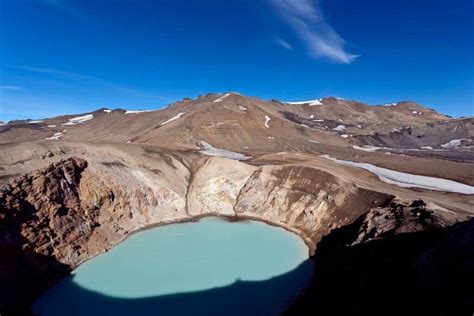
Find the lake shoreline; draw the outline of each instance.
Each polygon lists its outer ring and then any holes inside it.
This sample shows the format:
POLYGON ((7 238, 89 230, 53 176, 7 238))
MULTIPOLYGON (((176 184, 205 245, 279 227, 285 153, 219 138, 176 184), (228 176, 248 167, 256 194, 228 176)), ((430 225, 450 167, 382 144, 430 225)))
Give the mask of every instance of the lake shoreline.
POLYGON ((296 235, 303 240, 308 249, 308 257, 310 258, 315 253, 315 245, 310 241, 309 237, 304 236, 300 231, 278 223, 273 222, 269 220, 254 216, 243 215, 225 215, 214 213, 209 213, 207 214, 201 214, 190 217, 182 218, 151 224, 126 232, 124 237, 102 251, 95 254, 90 257, 79 262, 75 265, 71 267, 71 271, 68 276, 74 274, 74 271, 81 265, 101 254, 106 253, 135 234, 145 231, 164 226, 176 224, 199 222, 202 218, 214 217, 231 222, 236 222, 255 221, 264 223, 271 226, 280 228, 296 235))
MULTIPOLYGON (((237 273, 234 278, 239 281, 241 275, 244 279, 247 271, 259 271, 260 275, 264 276, 262 280, 269 280, 279 275, 288 271, 294 271, 292 265, 308 261, 308 247, 300 236, 277 225, 271 225, 258 218, 256 219, 246 216, 226 216, 210 214, 204 214, 200 216, 159 223, 140 228, 126 234, 122 240, 113 246, 107 244, 109 249, 101 253, 109 252, 105 257, 84 269, 77 269, 84 263, 99 255, 99 253, 77 265, 77 268, 46 291, 33 303, 36 304, 43 295, 66 279, 66 284, 73 282, 82 282, 87 279, 94 280, 98 287, 93 290, 99 293, 108 293, 103 285, 109 283, 101 281, 102 272, 91 278, 90 271, 97 271, 97 266, 106 267, 108 272, 117 260, 117 258, 129 258, 128 261, 143 262, 152 262, 151 256, 158 256, 152 268, 156 274, 173 275, 177 272, 166 272, 167 267, 171 267, 176 265, 167 263, 168 260, 183 260, 183 255, 190 263, 200 262, 202 257, 206 258, 233 273, 237 273), (147 231, 162 226, 173 226, 161 232, 157 230, 150 234, 145 234, 140 238, 133 239, 124 247, 118 247, 118 252, 110 252, 109 251, 125 241, 136 233, 147 231), (142 242, 151 236, 156 236, 154 241, 150 244, 136 247, 137 242, 142 242), (291 270, 271 270, 280 265, 280 261, 283 267, 289 262, 291 270), (181 226, 172 224, 202 222, 203 226, 199 225, 181 226), (123 253, 124 249, 139 249, 138 252, 132 252, 124 257, 123 253), (174 256, 168 249, 175 249, 180 252, 181 256, 174 256), (219 264, 220 260, 213 260, 213 255, 217 258, 227 258, 219 264), (266 237, 266 232, 271 232, 270 237, 266 237), (165 232, 181 232, 176 235, 175 233, 170 234, 165 232), (244 225, 232 225, 240 222, 244 225), (242 262, 239 258, 248 258, 242 262), (248 267, 240 272, 239 272, 242 267, 248 267), (236 240, 242 240, 242 242, 235 243, 236 240), (104 260, 108 260, 107 264, 103 264, 104 260), (241 232, 236 235, 231 232, 241 232), (148 254, 145 258, 142 254, 148 254)), ((210 267, 212 272, 210 276, 215 275, 215 271, 220 271, 207 264, 203 267, 199 266, 189 266, 185 271, 197 276, 207 271, 205 267, 210 267), (201 272, 196 274, 195 268, 201 272)), ((147 282, 141 283, 134 280, 141 280, 141 275, 137 274, 130 283, 125 280, 121 282, 128 287, 140 289, 142 285, 145 292, 147 282)), ((163 286, 154 285, 160 291, 166 291, 168 282, 162 282, 163 286)), ((71 293, 59 287, 55 289, 53 293, 71 293)), ((213 285, 209 288, 228 287, 227 283, 223 285, 213 285)), ((187 292, 191 293, 197 290, 188 288, 187 292)), ((153 273, 145 272, 149 279, 153 273)), ((131 275, 122 271, 120 275, 131 275)), ((116 278, 107 275, 105 279, 116 278)), ((291 294, 291 296, 300 294, 299 289, 297 293, 291 294)), ((50 296, 46 296, 46 303, 50 296)), ((187 286, 185 281, 182 286, 187 286)), ((116 293, 112 296, 119 297, 116 293)), ((194 278, 185 278, 186 280, 194 278)), ((304 277, 303 281, 308 278, 304 277)), ((69 294, 65 294, 67 298, 69 294)))

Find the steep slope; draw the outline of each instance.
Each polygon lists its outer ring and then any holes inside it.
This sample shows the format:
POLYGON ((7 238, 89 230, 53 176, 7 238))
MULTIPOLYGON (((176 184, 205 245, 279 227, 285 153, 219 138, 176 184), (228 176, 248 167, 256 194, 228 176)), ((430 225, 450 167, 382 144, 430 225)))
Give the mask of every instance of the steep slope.
POLYGON ((468 315, 474 309, 474 295, 468 290, 474 280, 472 269, 474 258, 474 219, 461 223, 454 224, 430 211, 422 201, 416 201, 410 204, 392 202, 387 206, 374 209, 362 216, 352 224, 335 230, 323 238, 318 245, 318 251, 313 258, 315 271, 311 284, 304 294, 297 299, 285 315, 328 315, 339 314, 362 315, 396 315, 405 314, 428 315, 468 315))

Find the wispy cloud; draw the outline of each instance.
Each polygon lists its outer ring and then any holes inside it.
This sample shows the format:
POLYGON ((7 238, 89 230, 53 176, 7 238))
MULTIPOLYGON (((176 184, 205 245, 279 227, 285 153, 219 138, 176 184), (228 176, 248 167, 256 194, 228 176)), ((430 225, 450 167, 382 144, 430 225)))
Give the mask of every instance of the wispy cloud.
POLYGON ((359 55, 354 55, 346 52, 344 48, 345 42, 324 18, 322 11, 319 5, 319 1, 303 0, 268 0, 273 7, 284 20, 289 25, 293 28, 296 33, 307 46, 309 50, 310 55, 316 58, 327 58, 333 61, 347 64, 352 62, 359 55))
POLYGON ((0 90, 20 90, 21 88, 21 87, 9 85, 0 85, 0 90))
POLYGON ((76 80, 91 79, 100 79, 92 76, 86 75, 85 75, 73 72, 65 71, 56 69, 48 68, 44 68, 28 66, 18 65, 8 65, 8 67, 23 70, 50 75, 63 77, 64 78, 76 80))
POLYGON ((60 11, 72 16, 83 18, 87 18, 87 16, 82 12, 76 8, 67 0, 43 0, 44 3, 60 11))
POLYGON ((27 72, 40 74, 62 84, 63 84, 67 81, 72 81, 73 86, 84 86, 86 85, 91 86, 95 89, 105 89, 109 91, 114 91, 120 94, 132 97, 141 98, 158 99, 163 100, 167 100, 171 99, 167 96, 158 95, 152 92, 142 90, 126 85, 108 81, 96 76, 68 71, 60 69, 39 67, 27 65, 4 65, 7 67, 27 72))
POLYGON ((294 50, 293 49, 293 47, 285 40, 279 37, 275 37, 274 39, 275 43, 276 43, 282 47, 290 51, 294 50))

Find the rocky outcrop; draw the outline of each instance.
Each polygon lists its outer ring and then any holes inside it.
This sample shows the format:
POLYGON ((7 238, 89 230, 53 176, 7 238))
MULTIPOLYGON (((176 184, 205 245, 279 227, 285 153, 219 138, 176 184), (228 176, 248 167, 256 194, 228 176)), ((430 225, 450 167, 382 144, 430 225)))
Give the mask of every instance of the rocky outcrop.
POLYGON ((33 246, 36 253, 46 256, 59 256, 64 246, 70 244, 80 245, 89 237, 96 221, 97 213, 84 211, 81 206, 81 201, 79 195, 79 185, 82 173, 88 165, 84 159, 68 159, 53 164, 43 170, 24 175, 12 181, 0 190, 0 225, 1 233, 0 240, 5 243, 17 244, 20 240, 25 239, 29 245, 33 246))
POLYGON ((474 281, 473 267, 474 259, 474 219, 459 223, 449 215, 443 216, 432 210, 422 201, 418 200, 411 203, 392 201, 387 205, 376 208, 357 219, 353 224, 334 230, 320 241, 317 252, 313 258, 315 272, 310 286, 288 311, 286 315, 400 315, 404 314, 425 315, 469 315, 474 309, 474 297, 469 289, 474 281))
POLYGON ((58 257, 62 259, 65 251, 72 251, 86 241, 95 225, 95 213, 86 214, 82 211, 79 196, 79 185, 82 173, 87 166, 87 161, 80 159, 70 159, 53 164, 46 169, 21 176, 0 189, 0 279, 0 311, 11 314, 16 313, 22 314, 28 312, 28 304, 36 295, 67 274, 70 270, 69 266, 60 262, 58 257))
POLYGON ((335 177, 325 172, 314 168, 294 166, 263 166, 255 171, 241 190, 235 208, 237 215, 243 215, 258 218, 290 228, 304 238, 313 252, 316 244, 322 236, 326 234, 333 228, 343 226, 353 221, 355 217, 393 198, 392 196, 363 189, 335 177))

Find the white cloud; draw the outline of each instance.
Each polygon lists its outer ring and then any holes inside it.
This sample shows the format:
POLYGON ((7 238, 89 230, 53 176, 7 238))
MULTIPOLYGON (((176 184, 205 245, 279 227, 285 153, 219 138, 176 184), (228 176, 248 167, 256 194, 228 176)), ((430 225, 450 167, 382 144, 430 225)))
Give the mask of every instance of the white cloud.
POLYGON ((279 37, 275 37, 274 40, 277 44, 286 49, 290 51, 294 50, 293 49, 293 47, 285 40, 279 37))
POLYGON ((22 66, 16 65, 8 65, 9 67, 17 69, 29 71, 33 72, 46 74, 55 76, 59 76, 64 78, 77 80, 88 79, 99 79, 97 78, 92 76, 80 74, 72 72, 55 69, 48 68, 44 68, 28 66, 20 65, 22 66))
POLYGON ((7 85, 0 85, 0 90, 20 90, 21 88, 17 86, 7 85))
POLYGON ((345 42, 329 24, 325 20, 321 9, 318 3, 310 0, 268 0, 285 21, 293 28, 296 33, 307 46, 309 50, 310 55, 315 58, 327 58, 333 61, 347 64, 352 62, 359 55, 354 55, 346 52, 344 48, 345 42))

